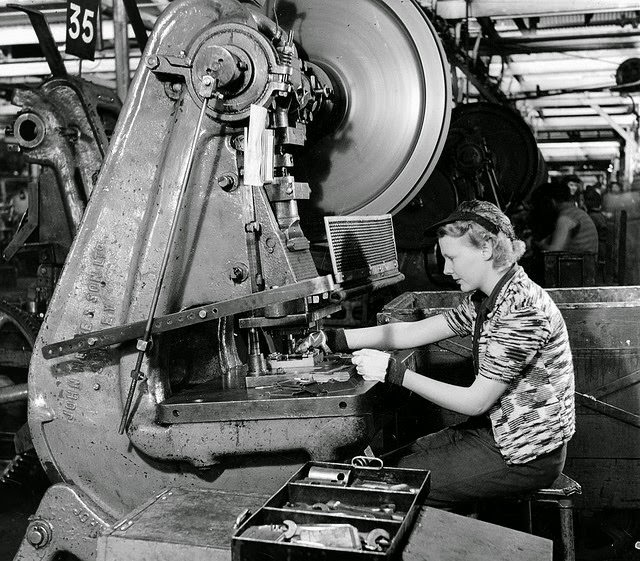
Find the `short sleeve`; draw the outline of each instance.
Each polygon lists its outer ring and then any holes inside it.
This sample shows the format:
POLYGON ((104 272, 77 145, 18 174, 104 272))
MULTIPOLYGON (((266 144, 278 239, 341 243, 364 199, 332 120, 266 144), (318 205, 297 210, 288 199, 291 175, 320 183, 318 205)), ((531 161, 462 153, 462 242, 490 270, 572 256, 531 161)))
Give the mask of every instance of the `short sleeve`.
POLYGON ((461 303, 456 307, 444 312, 443 315, 447 324, 453 332, 462 337, 471 334, 476 315, 476 311, 471 301, 471 295, 467 295, 461 303))
POLYGON ((519 377, 528 365, 532 364, 541 348, 549 341, 551 330, 550 320, 542 311, 531 306, 521 308, 511 310, 496 322, 488 336, 486 352, 480 365, 478 373, 488 378, 510 383, 519 377))

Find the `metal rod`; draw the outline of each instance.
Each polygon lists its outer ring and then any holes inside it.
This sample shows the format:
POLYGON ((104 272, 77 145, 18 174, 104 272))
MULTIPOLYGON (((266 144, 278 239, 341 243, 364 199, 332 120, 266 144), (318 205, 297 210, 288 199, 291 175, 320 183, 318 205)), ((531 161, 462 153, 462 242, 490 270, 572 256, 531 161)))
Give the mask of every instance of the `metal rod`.
POLYGON ((128 91, 130 77, 127 17, 123 4, 123 0, 113 0, 113 15, 114 37, 115 62, 116 78, 116 88, 119 99, 124 102, 128 91))
POLYGON ((124 0, 124 5, 128 18, 131 23, 137 42, 141 52, 144 52, 148 39, 145 27, 136 0, 124 0))
POLYGON ((119 433, 123 434, 126 428, 134 394, 138 380, 144 377, 140 370, 151 336, 151 332, 157 306, 170 257, 182 207, 193 165, 196 147, 209 100, 212 96, 216 85, 216 80, 208 75, 202 77, 201 89, 199 93, 203 96, 203 100, 194 134, 189 147, 185 172, 183 176, 178 198, 173 214, 169 233, 155 287, 147 319, 143 336, 137 343, 138 354, 135 367, 131 373, 131 381, 119 428, 119 433))
POLYGON ((332 302, 341 302, 385 287, 390 286, 402 281, 406 277, 401 273, 397 273, 389 277, 370 281, 365 284, 357 286, 353 288, 336 290, 331 294, 330 298, 332 302))
MULTIPOLYGON (((315 277, 276 288, 235 298, 201 306, 183 311, 156 317, 153 323, 152 334, 162 333, 214 320, 219 318, 252 311, 273 304, 280 304, 309 296, 332 292, 335 288, 332 276, 326 275, 321 277, 315 277)), ((73 338, 46 345, 42 350, 43 356, 48 359, 79 352, 102 348, 138 338, 143 335, 146 321, 140 321, 79 335, 73 338)))
POLYGON ((27 389, 28 385, 25 383, 2 387, 0 389, 0 404, 9 403, 19 401, 25 401, 27 398, 27 389))

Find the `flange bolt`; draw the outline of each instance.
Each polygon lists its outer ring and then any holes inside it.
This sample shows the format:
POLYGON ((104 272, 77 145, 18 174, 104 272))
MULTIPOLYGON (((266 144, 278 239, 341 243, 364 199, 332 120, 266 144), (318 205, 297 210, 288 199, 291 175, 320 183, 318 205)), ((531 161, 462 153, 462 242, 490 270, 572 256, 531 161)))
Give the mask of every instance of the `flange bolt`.
POLYGON ((26 534, 27 541, 35 548, 38 549, 45 547, 51 540, 52 536, 52 530, 50 525, 47 521, 41 520, 31 521, 27 529, 26 534))
POLYGON ((158 56, 156 55, 151 55, 147 57, 145 62, 147 67, 152 70, 157 68, 160 64, 160 60, 158 56))
POLYGON ((244 282, 248 277, 248 268, 243 263, 237 263, 233 265, 229 275, 230 280, 237 284, 244 282))
POLYGON ((237 186, 236 179, 233 175, 229 174, 225 174, 217 178, 217 182, 219 187, 228 192, 234 190, 237 186))

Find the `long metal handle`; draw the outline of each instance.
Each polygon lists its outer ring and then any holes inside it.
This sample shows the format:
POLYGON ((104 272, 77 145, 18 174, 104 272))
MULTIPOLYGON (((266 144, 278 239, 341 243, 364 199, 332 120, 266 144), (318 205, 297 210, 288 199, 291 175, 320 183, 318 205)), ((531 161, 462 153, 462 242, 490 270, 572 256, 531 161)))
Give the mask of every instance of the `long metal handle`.
POLYGON ((135 367, 131 372, 131 382, 125 403, 119 429, 119 434, 123 434, 127 427, 130 411, 138 380, 144 379, 141 368, 145 353, 149 346, 154 318, 170 256, 188 183, 190 178, 194 160, 196 147, 209 100, 213 96, 217 82, 212 76, 204 75, 202 79, 199 95, 204 98, 198 120, 187 156, 187 166, 183 177, 177 202, 173 215, 170 229, 154 291, 143 335, 137 342, 138 354, 135 367))

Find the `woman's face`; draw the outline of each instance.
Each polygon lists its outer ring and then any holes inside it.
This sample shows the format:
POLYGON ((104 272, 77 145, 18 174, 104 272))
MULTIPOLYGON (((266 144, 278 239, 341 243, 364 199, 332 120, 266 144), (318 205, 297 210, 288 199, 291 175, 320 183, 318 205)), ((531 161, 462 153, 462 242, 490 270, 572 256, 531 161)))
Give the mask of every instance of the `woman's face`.
POLYGON ((440 249, 445 261, 444 274, 451 276, 463 292, 469 292, 481 288, 491 267, 491 261, 487 259, 486 252, 472 245, 467 232, 462 237, 454 237, 446 235, 439 239, 440 249))

